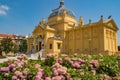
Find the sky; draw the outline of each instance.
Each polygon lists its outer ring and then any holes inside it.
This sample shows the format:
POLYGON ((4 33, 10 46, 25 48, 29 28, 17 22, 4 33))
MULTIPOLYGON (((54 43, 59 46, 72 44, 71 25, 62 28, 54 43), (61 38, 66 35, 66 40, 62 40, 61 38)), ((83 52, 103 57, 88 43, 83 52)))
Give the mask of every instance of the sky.
MULTIPOLYGON (((36 25, 38 25, 42 18, 48 19, 48 17, 53 9, 57 8, 59 5, 60 0, 0 0, 0 33, 10 34, 25 35, 32 34, 32 32, 34 29, 36 25)), ((67 8, 73 11, 77 19, 78 20, 81 15, 84 19, 85 24, 87 24, 91 18, 92 22, 96 22, 100 20, 100 16, 103 15, 104 19, 107 20, 108 16, 112 15, 112 17, 114 20, 119 29, 120 29, 120 4, 120 0, 64 0, 64 1, 66 8, 67 8)), ((120 46, 120 30, 118 32, 118 42, 120 46)))

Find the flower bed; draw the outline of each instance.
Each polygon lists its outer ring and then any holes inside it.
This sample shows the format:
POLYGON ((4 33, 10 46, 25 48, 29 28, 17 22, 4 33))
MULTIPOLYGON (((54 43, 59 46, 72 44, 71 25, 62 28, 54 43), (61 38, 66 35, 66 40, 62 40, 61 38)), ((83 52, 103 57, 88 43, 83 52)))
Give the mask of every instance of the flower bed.
POLYGON ((43 60, 28 60, 26 56, 23 54, 19 56, 17 60, 13 60, 9 59, 7 62, 1 63, 0 64, 0 80, 89 80, 120 80, 120 56, 108 56, 96 55, 98 56, 92 55, 94 56, 88 55, 76 55, 78 54, 70 55, 62 55, 58 58, 54 57, 54 56, 49 54, 46 59, 42 61, 43 60))

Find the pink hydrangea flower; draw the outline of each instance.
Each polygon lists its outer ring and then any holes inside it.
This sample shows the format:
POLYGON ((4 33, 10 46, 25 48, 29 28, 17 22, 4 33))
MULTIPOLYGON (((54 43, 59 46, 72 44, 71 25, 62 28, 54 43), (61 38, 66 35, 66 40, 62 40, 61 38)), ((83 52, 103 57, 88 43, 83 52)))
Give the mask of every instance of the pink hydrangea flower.
POLYGON ((19 71, 15 71, 14 74, 17 76, 21 76, 22 74, 23 73, 19 71))
POLYGON ((67 71, 67 68, 66 67, 62 67, 63 70, 66 71, 67 71))
POLYGON ((55 63, 52 67, 52 68, 56 67, 54 68, 59 68, 60 66, 60 64, 59 63, 55 63))
POLYGON ((17 68, 13 68, 12 71, 14 72, 16 69, 17 68))
POLYGON ((22 64, 21 63, 17 63, 17 67, 20 68, 22 68, 22 64))
POLYGON ((28 62, 27 60, 26 60, 24 60, 24 64, 26 64, 27 66, 28 62))
POLYGON ((59 80, 63 79, 59 76, 56 76, 51 79, 53 80, 59 80))
POLYGON ((60 75, 60 76, 62 80, 66 80, 65 75, 60 75))
POLYGON ((53 74, 54 76, 58 76, 60 74, 56 71, 54 71, 53 74))
POLYGON ((79 58, 78 57, 78 61, 82 63, 85 63, 85 60, 83 60, 79 58))
POLYGON ((37 76, 38 74, 41 78, 43 73, 41 72, 37 72, 37 76))
POLYGON ((60 55, 63 57, 65 57, 69 55, 63 54, 60 55))
POLYGON ((84 74, 83 70, 81 73, 80 71, 80 75, 84 75, 84 74))
POLYGON ((76 61, 78 59, 76 58, 71 58, 71 60, 76 61))
POLYGON ((25 69, 23 72, 23 75, 27 75, 28 73, 27 69, 26 71, 25 69))
POLYGON ((74 53, 74 57, 77 57, 77 53, 74 53))
POLYGON ((70 60, 69 63, 72 65, 74 62, 70 60))
POLYGON ((9 72, 10 68, 9 70, 9 67, 2 67, 1 69, 0 67, 0 72, 9 72))
POLYGON ((15 64, 10 64, 9 67, 11 69, 15 68, 15 64))
POLYGON ((52 67, 53 74, 54 76, 65 75, 67 73, 67 69, 68 68, 64 67, 58 63, 55 63, 52 67))
POLYGON ((8 64, 11 64, 13 60, 12 59, 8 59, 8 64))
POLYGON ((17 80, 17 76, 12 76, 12 80, 17 80))
POLYGON ((41 80, 41 77, 38 75, 36 75, 35 78, 35 80, 41 80))
POLYGON ((57 58, 56 61, 57 63, 62 64, 62 58, 57 58))
POLYGON ((9 76, 9 73, 5 73, 4 76, 7 77, 9 76))
POLYGON ((40 68, 38 68, 38 72, 42 72, 42 74, 44 70, 40 68))
POLYGON ((68 80, 73 80, 73 78, 69 78, 68 80))
POLYGON ((26 59, 28 57, 24 54, 19 55, 23 58, 21 59, 26 59))
POLYGON ((58 70, 54 67, 53 66, 52 71, 58 70))
POLYGON ((40 66, 39 64, 35 64, 35 66, 33 66, 37 69, 41 67, 40 66))
POLYGON ((53 57, 53 54, 51 53, 45 55, 48 57, 53 57))
POLYGON ((76 68, 80 68, 80 67, 79 63, 76 63, 75 66, 76 68))
POLYGON ((98 65, 98 60, 93 60, 89 62, 94 65, 96 68, 98 65))
POLYGON ((25 79, 25 76, 23 75, 18 76, 22 79, 25 79))
POLYGON ((70 61, 71 59, 67 57, 65 57, 64 60, 66 61, 70 61))
POLYGON ((94 74, 92 75, 96 75, 96 70, 91 70, 91 72, 94 74))
POLYGON ((45 80, 53 80, 49 77, 45 77, 45 80))

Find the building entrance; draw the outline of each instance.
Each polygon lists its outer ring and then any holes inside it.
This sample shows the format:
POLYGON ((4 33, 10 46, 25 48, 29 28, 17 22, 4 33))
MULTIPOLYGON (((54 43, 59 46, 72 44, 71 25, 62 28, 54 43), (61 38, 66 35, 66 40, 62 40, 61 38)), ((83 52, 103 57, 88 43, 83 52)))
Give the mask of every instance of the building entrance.
POLYGON ((42 48, 41 47, 41 42, 39 42, 39 52, 42 48))

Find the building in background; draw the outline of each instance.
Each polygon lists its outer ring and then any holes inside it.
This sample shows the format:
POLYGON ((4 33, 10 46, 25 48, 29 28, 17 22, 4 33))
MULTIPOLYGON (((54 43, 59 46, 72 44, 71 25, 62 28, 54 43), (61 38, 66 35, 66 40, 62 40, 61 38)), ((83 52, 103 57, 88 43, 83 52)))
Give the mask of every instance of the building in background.
POLYGON ((0 41, 4 38, 10 38, 14 41, 12 42, 15 43, 19 45, 21 40, 26 39, 26 37, 24 36, 11 34, 0 34, 0 41))
MULTIPOLYGON (((12 40, 13 44, 16 45, 17 49, 19 49, 19 47, 21 43, 20 44, 21 40, 23 40, 27 38, 24 36, 11 34, 1 34, 0 32, 0 45, 2 40, 2 39, 7 38, 13 39, 12 40)), ((4 53, 4 52, 3 51, 3 53, 4 53)))
POLYGON ((54 53, 52 54, 57 55, 60 53, 72 54, 75 53, 85 53, 92 54, 96 53, 109 54, 113 54, 117 52, 118 50, 117 45, 118 47, 117 38, 117 34, 118 28, 113 19, 110 17, 106 20, 105 21, 102 15, 98 22, 92 22, 90 19, 88 24, 84 24, 84 20, 83 17, 80 17, 78 22, 73 12, 65 7, 64 3, 65 2, 61 1, 59 7, 53 10, 52 11, 48 18, 48 23, 47 20, 43 19, 41 21, 35 28, 32 33, 32 36, 29 36, 28 39, 28 51, 34 51, 36 52, 42 50, 40 49, 44 49, 44 53, 54 53))

